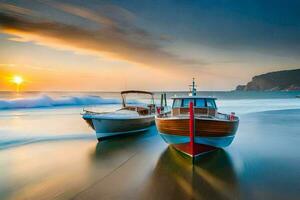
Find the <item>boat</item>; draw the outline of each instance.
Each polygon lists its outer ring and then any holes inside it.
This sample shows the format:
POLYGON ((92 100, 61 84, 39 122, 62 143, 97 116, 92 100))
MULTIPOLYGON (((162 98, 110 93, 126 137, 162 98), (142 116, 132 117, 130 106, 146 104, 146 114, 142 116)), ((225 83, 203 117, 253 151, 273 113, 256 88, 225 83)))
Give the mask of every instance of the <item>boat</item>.
POLYGON ((192 88, 190 94, 185 96, 176 96, 172 97, 173 101, 172 109, 171 113, 164 113, 162 114, 158 113, 155 118, 155 122, 160 136, 169 144, 177 150, 193 158, 202 154, 219 148, 223 148, 228 146, 232 143, 239 125, 239 119, 234 113, 226 114, 219 113, 215 102, 216 98, 213 97, 197 96, 194 79, 193 80, 192 88))
POLYGON ((156 107, 154 101, 153 93, 145 91, 130 90, 121 92, 122 102, 122 108, 117 110, 113 112, 96 112, 89 110, 84 110, 82 116, 89 126, 95 130, 98 141, 105 138, 113 136, 132 133, 145 131, 150 128, 154 124, 156 107), (130 94, 138 94, 149 95, 151 98, 150 103, 146 104, 136 104, 138 105, 131 104, 127 104, 126 97, 130 94))

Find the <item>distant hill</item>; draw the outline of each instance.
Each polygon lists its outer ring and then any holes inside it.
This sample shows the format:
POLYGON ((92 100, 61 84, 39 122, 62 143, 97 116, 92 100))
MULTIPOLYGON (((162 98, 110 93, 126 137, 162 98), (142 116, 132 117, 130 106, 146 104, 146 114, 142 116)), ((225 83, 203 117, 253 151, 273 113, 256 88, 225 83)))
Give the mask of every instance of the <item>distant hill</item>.
POLYGON ((296 69, 294 70, 288 70, 272 72, 260 75, 254 76, 250 82, 249 82, 245 85, 238 85, 235 90, 244 91, 287 91, 300 90, 300 69, 296 69))

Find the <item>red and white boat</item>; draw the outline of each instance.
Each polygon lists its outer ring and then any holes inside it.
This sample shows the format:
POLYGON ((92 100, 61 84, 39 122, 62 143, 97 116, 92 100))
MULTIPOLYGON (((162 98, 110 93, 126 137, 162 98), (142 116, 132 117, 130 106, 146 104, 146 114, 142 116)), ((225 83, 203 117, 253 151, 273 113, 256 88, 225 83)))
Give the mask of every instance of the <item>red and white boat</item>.
POLYGON ((194 157, 217 148, 224 148, 231 144, 235 136, 235 134, 238 128, 239 118, 232 113, 230 115, 219 113, 215 102, 216 98, 197 96, 195 86, 194 79, 190 96, 173 97, 172 113, 157 114, 155 120, 158 131, 161 136, 166 142, 174 147, 181 152, 190 156, 194 157))

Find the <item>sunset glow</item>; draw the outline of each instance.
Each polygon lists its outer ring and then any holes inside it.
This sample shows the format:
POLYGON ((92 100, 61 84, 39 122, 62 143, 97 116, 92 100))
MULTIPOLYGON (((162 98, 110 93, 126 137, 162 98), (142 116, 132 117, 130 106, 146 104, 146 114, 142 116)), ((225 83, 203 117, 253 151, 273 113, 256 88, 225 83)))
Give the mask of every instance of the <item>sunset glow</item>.
POLYGON ((16 76, 13 76, 12 81, 15 85, 16 83, 16 92, 19 92, 20 91, 20 87, 21 85, 24 81, 22 77, 18 75, 14 75, 16 76))
POLYGON ((19 85, 23 83, 23 78, 21 76, 15 75, 17 76, 14 76, 12 81, 16 84, 19 85))
MULTIPOLYGON (((197 79, 198 90, 232 90, 238 85, 247 82, 255 75, 273 71, 293 69, 300 64, 298 42, 299 44, 299 30, 296 25, 300 21, 297 17, 297 10, 290 10, 299 6, 294 5, 280 12, 279 16, 286 16, 283 20, 276 15, 277 10, 269 10, 269 4, 260 4, 262 10, 267 11, 255 15, 255 6, 242 3, 234 4, 242 9, 241 13, 232 12, 232 7, 228 5, 224 7, 195 1, 187 3, 183 6, 179 3, 161 3, 157 8, 151 7, 151 3, 140 2, 133 5, 116 3, 92 3, 85 0, 83 4, 73 3, 42 1, 27 3, 17 2, 5 3, 0 1, 0 90, 5 91, 14 90, 14 85, 6 79, 19 72, 26 77, 26 86, 21 90, 28 91, 117 91, 129 89, 134 89, 158 91, 165 90, 183 90, 193 77, 197 79), (284 19, 295 26, 286 29, 284 19), (195 17, 205 21, 194 21, 195 17), (176 26, 169 27, 175 20, 176 26), (180 15, 173 15, 176 9, 180 15), (252 30, 251 34, 245 30, 252 30)), ((22 80, 18 78, 14 83, 22 84, 22 80)))

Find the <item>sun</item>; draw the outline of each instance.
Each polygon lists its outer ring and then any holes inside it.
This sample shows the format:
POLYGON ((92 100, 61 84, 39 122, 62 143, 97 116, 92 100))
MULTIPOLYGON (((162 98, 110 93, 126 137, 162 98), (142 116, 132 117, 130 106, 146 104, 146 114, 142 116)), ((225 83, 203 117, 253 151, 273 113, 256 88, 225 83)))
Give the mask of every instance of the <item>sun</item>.
POLYGON ((22 80, 24 79, 20 76, 17 75, 13 77, 12 82, 13 82, 18 85, 22 84, 24 80, 22 80))
POLYGON ((20 87, 24 81, 25 80, 21 77, 23 76, 16 75, 12 77, 11 82, 15 84, 16 84, 16 92, 19 92, 20 91, 20 87))

